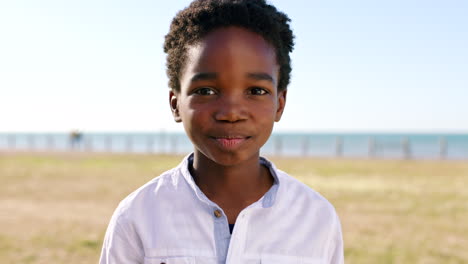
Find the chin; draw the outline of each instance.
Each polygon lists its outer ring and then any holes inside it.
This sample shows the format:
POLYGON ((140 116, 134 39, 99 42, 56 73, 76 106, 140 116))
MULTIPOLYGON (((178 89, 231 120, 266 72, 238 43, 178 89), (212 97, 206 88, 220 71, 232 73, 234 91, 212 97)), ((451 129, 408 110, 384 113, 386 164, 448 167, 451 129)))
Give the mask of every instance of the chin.
POLYGON ((233 166, 240 165, 250 160, 254 159, 258 160, 259 154, 259 152, 253 153, 240 153, 236 152, 228 153, 230 152, 218 153, 208 153, 208 155, 207 155, 202 152, 198 153, 201 154, 205 158, 215 163, 220 166, 229 167, 233 166))

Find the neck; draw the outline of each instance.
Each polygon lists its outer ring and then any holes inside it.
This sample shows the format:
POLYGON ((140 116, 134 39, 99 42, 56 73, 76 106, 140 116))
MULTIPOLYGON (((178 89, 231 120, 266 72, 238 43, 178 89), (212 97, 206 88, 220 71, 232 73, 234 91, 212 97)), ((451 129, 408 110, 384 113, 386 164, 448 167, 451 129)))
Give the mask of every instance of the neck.
POLYGON ((241 207, 245 207, 258 200, 266 193, 273 183, 273 179, 268 169, 260 164, 259 156, 248 160, 240 164, 229 166, 224 166, 216 163, 200 154, 195 153, 193 165, 190 170, 196 183, 206 196, 211 200, 217 203, 221 206, 221 204, 236 204, 241 207))

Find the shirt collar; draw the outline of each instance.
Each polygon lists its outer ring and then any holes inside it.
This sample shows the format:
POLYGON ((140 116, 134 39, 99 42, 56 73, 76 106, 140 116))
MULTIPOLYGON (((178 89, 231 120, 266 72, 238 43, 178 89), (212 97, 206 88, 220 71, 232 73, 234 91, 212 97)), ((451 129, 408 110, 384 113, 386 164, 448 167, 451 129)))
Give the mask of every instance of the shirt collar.
MULTIPOLYGON (((274 183, 270 188, 258 202, 261 202, 261 206, 264 208, 268 208, 273 206, 275 201, 279 186, 280 186, 280 182, 279 178, 277 174, 277 170, 273 163, 263 157, 260 157, 260 164, 267 167, 274 179, 274 183)), ((184 178, 191 188, 195 193, 198 199, 205 203, 209 205, 215 205, 212 201, 208 199, 198 186, 196 184, 189 170, 189 166, 193 161, 194 154, 192 153, 185 157, 179 166, 179 170, 184 178)))

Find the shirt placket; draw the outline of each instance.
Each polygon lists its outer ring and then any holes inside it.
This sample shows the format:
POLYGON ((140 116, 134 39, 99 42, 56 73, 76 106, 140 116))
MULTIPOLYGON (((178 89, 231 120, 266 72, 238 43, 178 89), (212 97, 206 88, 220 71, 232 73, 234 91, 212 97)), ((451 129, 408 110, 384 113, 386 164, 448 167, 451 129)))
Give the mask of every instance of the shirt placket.
POLYGON ((248 224, 248 219, 251 212, 253 208, 249 207, 241 211, 236 221, 234 229, 231 238, 227 253, 226 264, 241 264, 242 262, 243 251, 244 251, 247 232, 248 224))
POLYGON ((219 263, 225 263, 231 236, 229 229, 228 222, 227 218, 222 209, 216 206, 211 207, 214 224, 214 235, 215 241, 216 251, 218 258, 219 263))

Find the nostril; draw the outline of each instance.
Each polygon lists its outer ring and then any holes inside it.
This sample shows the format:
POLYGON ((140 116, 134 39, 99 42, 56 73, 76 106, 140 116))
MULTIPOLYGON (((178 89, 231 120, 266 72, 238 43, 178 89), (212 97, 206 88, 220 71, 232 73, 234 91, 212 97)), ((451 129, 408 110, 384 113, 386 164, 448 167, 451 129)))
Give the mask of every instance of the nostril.
POLYGON ((215 115, 215 119, 219 121, 225 122, 232 123, 240 121, 247 119, 247 115, 245 111, 241 109, 235 109, 231 108, 229 109, 224 109, 220 111, 218 111, 215 115))

